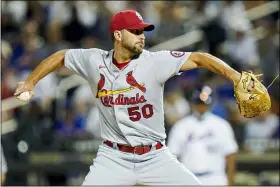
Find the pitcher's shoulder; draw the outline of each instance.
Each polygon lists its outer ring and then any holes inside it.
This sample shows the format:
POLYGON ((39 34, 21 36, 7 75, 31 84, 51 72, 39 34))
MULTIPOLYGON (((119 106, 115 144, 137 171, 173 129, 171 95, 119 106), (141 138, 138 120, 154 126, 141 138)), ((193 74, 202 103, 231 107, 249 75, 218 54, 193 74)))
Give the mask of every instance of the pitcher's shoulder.
POLYGON ((170 51, 166 50, 152 51, 146 50, 144 49, 142 53, 143 56, 156 56, 162 53, 165 53, 170 51))
POLYGON ((90 58, 99 58, 99 57, 101 58, 108 55, 109 53, 110 52, 99 48, 79 48, 77 49, 71 49, 66 52, 70 53, 69 52, 72 54, 75 54, 83 56, 83 58, 87 59, 90 58))
POLYGON ((142 55, 147 58, 150 58, 163 59, 173 56, 175 55, 172 55, 172 51, 168 50, 164 50, 154 51, 143 50, 142 55))
POLYGON ((105 55, 109 54, 109 51, 104 50, 99 48, 90 48, 86 49, 82 49, 85 53, 89 53, 89 54, 91 53, 94 54, 92 53, 96 54, 105 55))

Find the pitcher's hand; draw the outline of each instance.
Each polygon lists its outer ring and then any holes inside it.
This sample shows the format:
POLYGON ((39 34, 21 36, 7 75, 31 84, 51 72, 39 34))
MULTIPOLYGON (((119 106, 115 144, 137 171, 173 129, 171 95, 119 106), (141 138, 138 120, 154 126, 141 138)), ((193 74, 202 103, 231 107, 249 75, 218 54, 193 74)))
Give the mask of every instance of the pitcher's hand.
POLYGON ((29 100, 33 97, 34 93, 34 85, 23 81, 22 82, 18 82, 17 84, 17 88, 14 94, 14 96, 16 96, 18 100, 22 101, 26 101, 25 102, 29 100))

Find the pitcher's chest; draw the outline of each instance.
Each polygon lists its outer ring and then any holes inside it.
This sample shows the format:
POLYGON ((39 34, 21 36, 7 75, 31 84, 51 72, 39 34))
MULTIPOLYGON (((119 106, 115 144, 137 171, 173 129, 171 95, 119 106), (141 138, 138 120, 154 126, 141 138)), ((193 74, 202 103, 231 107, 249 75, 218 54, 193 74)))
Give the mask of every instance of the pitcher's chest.
POLYGON ((114 71, 107 68, 103 68, 99 69, 99 75, 96 76, 96 98, 100 98, 104 105, 109 105, 106 103, 111 103, 124 105, 131 104, 137 104, 141 103, 146 102, 148 97, 152 97, 153 93, 157 89, 155 73, 152 71, 150 67, 147 67, 136 64, 136 65, 129 66, 120 71, 114 71))

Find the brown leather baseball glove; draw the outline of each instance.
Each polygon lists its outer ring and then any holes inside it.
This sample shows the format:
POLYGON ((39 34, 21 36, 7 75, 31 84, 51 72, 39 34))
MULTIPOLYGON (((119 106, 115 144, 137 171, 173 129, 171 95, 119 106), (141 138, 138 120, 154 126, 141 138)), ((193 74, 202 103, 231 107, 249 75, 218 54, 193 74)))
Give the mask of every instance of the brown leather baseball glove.
POLYGON ((241 79, 234 89, 234 95, 236 98, 240 113, 245 117, 250 118, 261 115, 262 114, 267 111, 271 108, 271 102, 270 97, 266 88, 259 80, 257 77, 259 75, 255 75, 251 72, 248 72, 242 71, 241 79), (249 87, 251 81, 253 81, 253 89, 250 90, 249 87))

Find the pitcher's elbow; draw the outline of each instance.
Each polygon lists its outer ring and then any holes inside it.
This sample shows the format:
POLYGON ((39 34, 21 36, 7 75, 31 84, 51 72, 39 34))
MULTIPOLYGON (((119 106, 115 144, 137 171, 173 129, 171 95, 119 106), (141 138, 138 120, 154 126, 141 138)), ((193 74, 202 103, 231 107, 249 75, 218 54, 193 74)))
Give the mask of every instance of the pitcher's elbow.
POLYGON ((207 53, 199 52, 193 52, 190 57, 192 61, 196 63, 198 67, 203 67, 204 62, 205 64, 206 58, 207 53))

